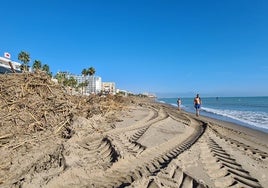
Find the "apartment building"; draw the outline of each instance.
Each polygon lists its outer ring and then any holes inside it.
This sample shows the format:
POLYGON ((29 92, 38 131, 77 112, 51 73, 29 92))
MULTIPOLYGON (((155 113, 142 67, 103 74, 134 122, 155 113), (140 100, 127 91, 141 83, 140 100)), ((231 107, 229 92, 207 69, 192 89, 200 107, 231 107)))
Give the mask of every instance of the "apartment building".
POLYGON ((89 76, 87 77, 88 85, 86 88, 86 93, 91 94, 97 94, 101 92, 102 88, 102 82, 101 77, 97 76, 89 76))
POLYGON ((20 70, 21 65, 20 63, 13 61, 5 57, 0 57, 0 73, 2 74, 6 73, 10 73, 13 71, 11 70, 12 68, 17 72, 21 72, 21 68, 20 70))
POLYGON ((86 94, 97 94, 101 92, 102 88, 102 81, 101 77, 92 75, 93 76, 89 76, 77 75, 67 72, 64 72, 65 75, 67 79, 70 79, 72 76, 76 81, 77 79, 77 85, 87 82, 87 86, 84 88, 82 89, 84 90, 83 93, 86 94))
POLYGON ((113 82, 103 82, 102 85, 102 91, 106 94, 116 94, 115 83, 113 82))

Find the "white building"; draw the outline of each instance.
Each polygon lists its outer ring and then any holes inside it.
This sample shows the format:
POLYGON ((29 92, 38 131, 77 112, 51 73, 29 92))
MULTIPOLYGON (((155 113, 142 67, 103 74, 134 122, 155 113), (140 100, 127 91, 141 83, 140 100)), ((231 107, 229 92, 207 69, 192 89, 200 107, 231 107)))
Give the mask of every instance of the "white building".
POLYGON ((93 76, 95 75, 86 77, 88 82, 88 86, 86 88, 86 93, 93 94, 91 93, 97 94, 101 92, 102 88, 102 82, 101 77, 97 76, 93 76))
POLYGON ((72 77, 77 80, 77 85, 87 82, 87 86, 84 89, 84 94, 93 94, 91 93, 97 94, 101 92, 102 88, 102 81, 101 77, 92 75, 92 76, 77 75, 69 73, 70 72, 64 72, 64 75, 65 73, 67 79, 70 79, 72 77))
POLYGON ((72 74, 71 73, 67 73, 65 74, 67 79, 70 79, 72 76, 76 81, 77 79, 77 83, 78 85, 86 81, 85 80, 86 78, 84 76, 72 74))
POLYGON ((101 92, 103 92, 107 94, 116 94, 116 90, 115 83, 113 82, 102 82, 102 78, 101 77, 92 75, 93 76, 88 76, 78 75, 72 74, 68 72, 62 72, 60 73, 65 74, 66 78, 70 79, 72 77, 77 80, 77 85, 87 82, 87 86, 82 90, 84 90, 83 93, 86 94, 98 94, 101 92))
POLYGON ((1 69, 0 72, 3 73, 8 72, 12 72, 11 69, 11 65, 15 70, 17 72, 21 72, 21 64, 17 62, 16 62, 4 57, 0 57, 0 65, 1 69))
POLYGON ((103 82, 102 85, 102 91, 106 94, 114 94, 112 95, 116 94, 116 92, 115 83, 113 82, 103 82))

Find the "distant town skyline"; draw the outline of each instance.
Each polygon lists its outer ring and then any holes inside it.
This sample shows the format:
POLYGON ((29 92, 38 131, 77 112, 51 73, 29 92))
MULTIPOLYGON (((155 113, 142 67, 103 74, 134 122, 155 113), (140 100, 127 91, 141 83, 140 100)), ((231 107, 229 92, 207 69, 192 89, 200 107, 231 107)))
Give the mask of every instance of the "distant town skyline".
POLYGON ((266 87, 268 79, 268 2, 264 0, 253 1, 249 0, 237 0, 215 1, 211 0, 199 1, 195 0, 187 1, 175 1, 149 0, 141 1, 121 0, 111 1, 105 0, 95 1, 49 0, 1 1, 1 7, 8 7, 1 10, 1 15, 4 15, 0 32, 0 52, 1 56, 6 52, 10 53, 12 60, 17 61, 18 54, 22 51, 28 52, 31 57, 31 65, 34 60, 39 60, 44 64, 48 64, 54 76, 59 71, 67 71, 77 74, 81 74, 83 68, 94 67, 96 71, 95 75, 101 76, 104 81, 112 81, 116 83, 117 88, 123 89, 137 93, 153 93, 160 97, 192 96, 199 92, 201 96, 268 96, 268 87, 266 87))

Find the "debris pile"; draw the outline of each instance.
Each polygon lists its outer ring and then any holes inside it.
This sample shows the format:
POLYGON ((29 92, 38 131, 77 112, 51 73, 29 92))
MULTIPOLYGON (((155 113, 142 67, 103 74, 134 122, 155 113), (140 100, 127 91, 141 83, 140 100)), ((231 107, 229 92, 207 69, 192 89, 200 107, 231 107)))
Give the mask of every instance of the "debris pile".
POLYGON ((40 72, 38 73, 8 74, 0 75, 0 127, 2 127, 0 134, 0 137, 5 135, 24 134, 40 131, 48 130, 54 133, 60 133, 62 137, 67 138, 71 136, 72 132, 71 123, 74 115, 77 115, 89 118, 96 114, 106 115, 108 111, 122 109, 124 101, 121 97, 109 96, 111 97, 89 96, 77 96, 68 94, 61 86, 51 80, 51 78, 44 73, 40 72))

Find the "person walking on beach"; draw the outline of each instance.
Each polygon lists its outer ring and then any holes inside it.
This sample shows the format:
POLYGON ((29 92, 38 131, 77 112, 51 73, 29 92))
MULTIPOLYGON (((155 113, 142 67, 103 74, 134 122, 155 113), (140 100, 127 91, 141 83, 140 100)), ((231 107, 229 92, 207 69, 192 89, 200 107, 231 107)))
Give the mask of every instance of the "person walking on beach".
POLYGON ((180 110, 181 104, 181 99, 179 97, 177 100, 178 110, 180 110))
POLYGON ((199 116, 199 111, 201 107, 202 102, 200 96, 199 98, 199 94, 198 93, 194 99, 194 106, 196 110, 196 116, 199 116))

